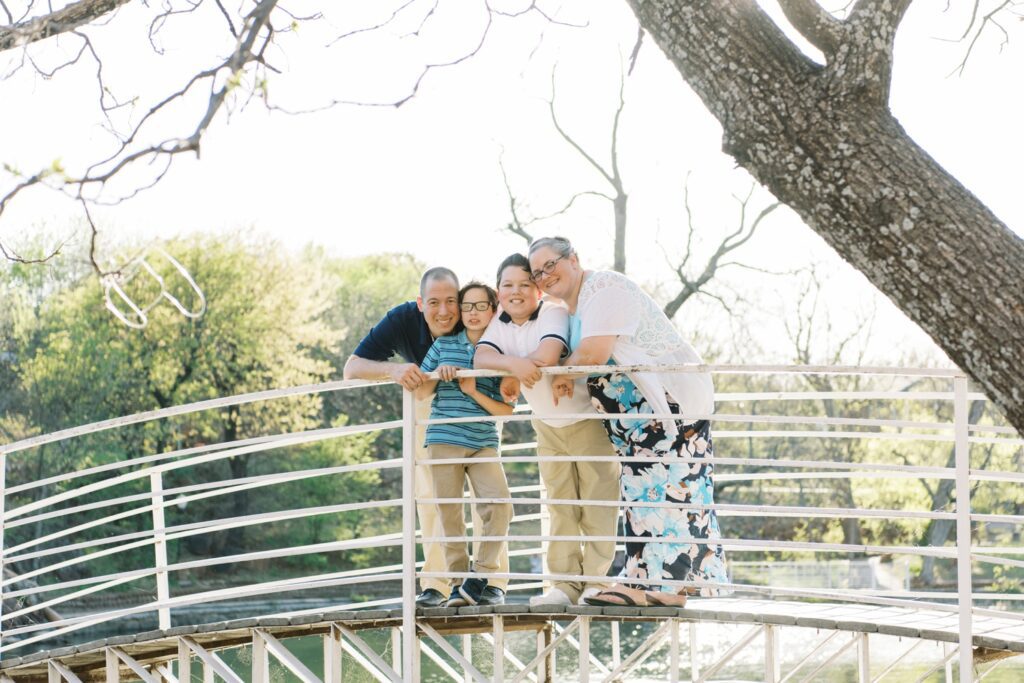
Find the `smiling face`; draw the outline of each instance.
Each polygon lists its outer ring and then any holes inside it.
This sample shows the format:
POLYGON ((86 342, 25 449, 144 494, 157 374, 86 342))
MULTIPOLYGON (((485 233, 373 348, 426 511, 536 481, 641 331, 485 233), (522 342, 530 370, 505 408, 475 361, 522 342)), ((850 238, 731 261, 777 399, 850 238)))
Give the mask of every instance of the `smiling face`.
POLYGON ((469 307, 470 310, 461 310, 461 319, 467 331, 472 332, 482 332, 490 322, 494 314, 494 309, 491 304, 487 291, 479 287, 472 287, 464 292, 460 306, 462 309, 469 307))
POLYGON ((540 293, 536 285, 532 280, 530 274, 518 266, 510 265, 503 269, 499 279, 497 292, 500 305, 516 324, 523 324, 537 309, 540 293))
POLYGON ((427 281, 423 290, 422 296, 417 297, 417 306, 422 313, 432 336, 436 338, 451 333, 459 319, 458 296, 458 289, 455 283, 449 278, 440 278, 427 281))
POLYGON ((543 292, 566 302, 572 309, 575 305, 582 279, 583 272, 574 253, 564 256, 553 249, 545 246, 537 249, 530 255, 529 260, 532 271, 538 275, 535 280, 536 284, 543 292))

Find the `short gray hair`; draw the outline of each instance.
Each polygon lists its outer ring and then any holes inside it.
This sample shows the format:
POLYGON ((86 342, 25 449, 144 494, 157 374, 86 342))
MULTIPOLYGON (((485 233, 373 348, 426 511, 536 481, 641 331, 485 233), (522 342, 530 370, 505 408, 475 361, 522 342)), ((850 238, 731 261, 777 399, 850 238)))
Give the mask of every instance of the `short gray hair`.
POLYGON ((557 253, 562 257, 568 257, 575 253, 571 243, 567 238, 559 236, 542 237, 535 240, 530 244, 528 252, 530 256, 539 249, 546 247, 551 249, 557 253))

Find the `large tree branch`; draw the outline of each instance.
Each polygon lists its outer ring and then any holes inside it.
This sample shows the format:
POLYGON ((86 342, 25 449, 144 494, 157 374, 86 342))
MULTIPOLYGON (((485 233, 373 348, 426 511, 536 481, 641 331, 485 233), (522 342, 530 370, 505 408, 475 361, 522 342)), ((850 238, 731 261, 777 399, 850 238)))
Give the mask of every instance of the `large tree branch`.
POLYGON ((832 93, 845 95, 851 93, 881 106, 888 105, 893 63, 893 50, 897 29, 912 0, 858 0, 845 24, 848 34, 844 42, 845 47, 831 71, 838 76, 836 83, 841 85, 840 90, 832 93))
POLYGON ((56 11, 12 25, 0 27, 0 51, 9 50, 77 29, 98 19, 130 1, 131 0, 81 0, 56 11))
POLYGON ((820 50, 827 56, 833 55, 840 45, 842 29, 842 23, 825 10, 816 0, 779 0, 779 4, 785 15, 789 21, 805 39, 820 50))

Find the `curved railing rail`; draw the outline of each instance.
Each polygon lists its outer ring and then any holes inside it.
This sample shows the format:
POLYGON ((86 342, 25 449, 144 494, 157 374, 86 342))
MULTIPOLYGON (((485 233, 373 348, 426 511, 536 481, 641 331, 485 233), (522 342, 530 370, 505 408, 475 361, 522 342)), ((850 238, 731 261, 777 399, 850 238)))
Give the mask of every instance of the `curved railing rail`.
MULTIPOLYGON (((103 421, 0 446, 4 467, 0 469, 4 614, 0 615, 0 655, 29 652, 67 634, 130 616, 156 612, 160 628, 170 628, 175 610, 248 598, 277 596, 344 586, 377 588, 384 582, 401 583, 401 597, 354 601, 337 607, 347 609, 402 602, 406 629, 414 629, 416 549, 413 441, 417 423, 412 396, 403 391, 403 419, 260 436, 224 443, 209 443, 131 457, 26 481, 6 482, 13 463, 43 446, 198 412, 316 393, 354 391, 382 382, 340 381, 228 397, 103 421), (167 546, 198 536, 259 525, 290 522, 369 510, 401 520, 401 529, 372 536, 225 554, 171 562, 167 546), (166 511, 203 500, 227 501, 229 496, 292 484, 325 482, 345 487, 346 477, 390 470, 402 476, 402 496, 311 507, 294 504, 247 514, 168 524, 166 511), (368 462, 292 471, 287 469, 226 480, 194 481, 204 466, 248 455, 282 458, 280 449, 344 439, 384 430, 402 430, 403 451, 368 462), (311 573, 191 593, 182 592, 170 577, 251 563, 273 570, 275 560, 391 548, 395 559, 377 566, 311 573), (155 592, 155 600, 61 618, 61 608, 103 595, 118 596, 131 585, 155 592), (130 556, 150 558, 145 566, 117 571, 96 571, 98 560, 130 556), (131 521, 137 528, 104 535, 107 526, 131 521), (166 477, 173 474, 178 483, 165 489, 166 477)), ((655 368, 615 366, 616 371, 709 372, 719 375, 831 375, 880 379, 911 378, 952 385, 946 391, 880 388, 834 391, 723 391, 716 396, 717 412, 707 416, 714 424, 716 482, 737 485, 768 480, 803 483, 836 480, 922 479, 954 482, 954 511, 884 507, 772 505, 719 501, 712 505, 652 503, 651 507, 713 508, 722 519, 723 537, 717 541, 729 552, 927 557, 957 562, 956 592, 897 589, 819 589, 733 582, 728 589, 791 599, 823 599, 932 609, 960 614, 961 642, 970 642, 972 617, 997 616, 1024 621, 1024 614, 1014 609, 973 606, 975 601, 997 601, 1011 606, 1022 597, 1018 593, 973 591, 972 566, 996 565, 1011 570, 1024 567, 1024 547, 971 545, 971 525, 1021 525, 1024 515, 971 512, 971 485, 1024 482, 1021 472, 971 466, 971 449, 1020 448, 1024 442, 1011 427, 968 423, 969 402, 985 399, 968 391, 966 376, 956 370, 859 367, 688 365, 655 368), (955 524, 956 547, 735 537, 729 533, 729 519, 753 516, 767 519, 882 520, 921 524, 939 521, 955 524), (897 445, 915 443, 952 446, 953 465, 881 461, 849 462, 825 459, 754 457, 751 442, 835 439, 897 445), (901 419, 896 415, 907 402, 952 403, 953 420, 901 419), (889 417, 845 417, 841 406, 848 401, 872 401, 889 408, 889 417), (758 413, 760 404, 807 407, 809 402, 830 406, 828 415, 758 413)), ((535 533, 544 513, 522 509, 580 503, 548 498, 535 482, 513 488, 509 499, 418 499, 422 503, 508 501, 517 508, 510 536, 512 558, 538 558, 544 541, 589 539, 535 533)), ((544 580, 582 578, 516 570, 506 575, 513 591, 537 589, 544 580)), ((506 444, 496 461, 508 466, 552 460, 528 454, 534 443, 506 444)), ((603 372, 604 366, 544 369, 547 374, 603 372)), ((483 418, 516 423, 536 417, 519 410, 511 416, 483 418)), ((971 671, 971 647, 960 648, 961 671, 971 671)), ((699 587, 701 582, 651 580, 652 584, 699 587)), ((582 453, 570 459, 595 461, 609 458, 582 453)), ((424 577, 451 578, 468 575, 419 573, 424 577)), ((468 377, 501 374, 485 371, 463 371, 468 377)), ((622 506, 616 502, 587 501, 588 505, 622 506)), ((599 537, 624 544, 627 536, 599 537)), ((412 643, 415 631, 408 631, 403 642, 412 643)), ((876 446, 874 456, 892 454, 876 446)), ((590 420, 615 417, 583 415, 590 420)))

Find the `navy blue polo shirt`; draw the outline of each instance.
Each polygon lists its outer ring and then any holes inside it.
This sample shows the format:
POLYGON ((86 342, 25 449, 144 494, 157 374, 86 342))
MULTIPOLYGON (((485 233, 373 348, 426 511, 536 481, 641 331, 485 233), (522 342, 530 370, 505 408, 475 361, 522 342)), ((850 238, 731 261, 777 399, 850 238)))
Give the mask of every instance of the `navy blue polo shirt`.
POLYGON ((424 318, 415 301, 410 301, 390 309, 384 317, 362 340, 353 352, 354 356, 373 361, 387 361, 397 354, 407 362, 421 365, 434 340, 424 318))

